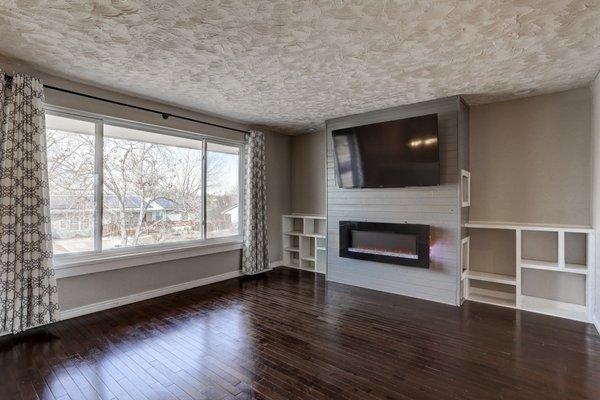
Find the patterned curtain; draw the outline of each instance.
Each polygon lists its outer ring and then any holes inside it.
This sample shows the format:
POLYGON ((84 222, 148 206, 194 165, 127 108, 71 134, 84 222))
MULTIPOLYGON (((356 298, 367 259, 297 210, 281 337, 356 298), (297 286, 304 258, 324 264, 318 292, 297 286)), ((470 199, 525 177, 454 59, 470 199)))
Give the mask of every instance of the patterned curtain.
POLYGON ((245 198, 244 217, 244 240, 243 251, 242 272, 248 275, 255 274, 268 269, 269 264, 267 246, 266 184, 265 140, 262 132, 251 131, 246 137, 245 154, 245 188, 244 194, 245 198))
POLYGON ((0 332, 16 333, 35 326, 49 323, 58 320, 57 288, 53 270, 46 155, 43 85, 39 80, 19 75, 14 76, 10 84, 5 81, 4 74, 0 69, 0 332))

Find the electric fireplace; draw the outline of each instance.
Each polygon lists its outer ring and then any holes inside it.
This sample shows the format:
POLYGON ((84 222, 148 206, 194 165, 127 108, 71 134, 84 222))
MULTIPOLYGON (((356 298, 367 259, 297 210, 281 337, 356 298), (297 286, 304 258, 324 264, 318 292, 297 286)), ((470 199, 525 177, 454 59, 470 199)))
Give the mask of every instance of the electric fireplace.
POLYGON ((339 221, 339 253, 340 257, 374 261, 415 267, 428 268, 430 259, 429 248, 429 239, 430 229, 429 225, 380 223, 349 221, 339 221))

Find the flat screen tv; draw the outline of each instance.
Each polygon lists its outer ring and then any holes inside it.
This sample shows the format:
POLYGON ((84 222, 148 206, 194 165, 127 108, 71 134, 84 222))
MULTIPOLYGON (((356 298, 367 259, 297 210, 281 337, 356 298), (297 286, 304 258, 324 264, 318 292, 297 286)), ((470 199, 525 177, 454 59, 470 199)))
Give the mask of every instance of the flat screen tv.
POLYGON ((372 124, 336 130, 332 132, 338 186, 342 188, 387 188, 413 186, 434 186, 440 184, 440 172, 437 113, 416 117, 372 124))

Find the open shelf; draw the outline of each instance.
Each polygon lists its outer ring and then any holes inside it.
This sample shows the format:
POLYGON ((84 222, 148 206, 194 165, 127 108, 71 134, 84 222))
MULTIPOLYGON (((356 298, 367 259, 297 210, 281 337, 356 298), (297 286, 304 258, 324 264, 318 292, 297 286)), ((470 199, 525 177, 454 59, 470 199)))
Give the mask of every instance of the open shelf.
POLYGON ((299 248, 291 247, 286 247, 285 249, 284 247, 284 251, 295 252, 299 252, 299 248))
POLYGON ((565 264, 565 268, 561 271, 567 272, 581 274, 588 274, 588 269, 585 265, 573 264, 565 264))
POLYGON ((495 305, 504 307, 515 308, 516 306, 516 296, 514 293, 510 293, 499 291, 490 290, 488 289, 470 288, 467 300, 472 301, 495 305))
POLYGON ((309 233, 305 234, 300 234, 303 236, 315 238, 319 238, 323 239, 327 237, 326 236, 325 234, 312 233, 309 233))
POLYGON ((467 228, 499 229, 518 230, 519 229, 543 231, 551 231, 566 230, 570 232, 574 232, 589 233, 593 232, 593 228, 591 226, 577 225, 566 225, 556 224, 558 225, 546 224, 520 223, 514 222, 485 221, 469 221, 463 225, 467 228))
POLYGON ((290 235, 299 236, 303 235, 303 232, 297 231, 286 231, 282 233, 285 235, 290 235))
POLYGON ((552 262, 536 260, 526 259, 521 259, 521 267, 531 269, 543 270, 559 272, 563 272, 581 274, 588 275, 588 270, 586 266, 575 264, 565 264, 564 268, 560 267, 558 262, 552 262))
POLYGON ((466 271, 466 277, 469 279, 497 283, 515 286, 516 284, 516 277, 514 276, 492 273, 483 272, 472 270, 466 271))

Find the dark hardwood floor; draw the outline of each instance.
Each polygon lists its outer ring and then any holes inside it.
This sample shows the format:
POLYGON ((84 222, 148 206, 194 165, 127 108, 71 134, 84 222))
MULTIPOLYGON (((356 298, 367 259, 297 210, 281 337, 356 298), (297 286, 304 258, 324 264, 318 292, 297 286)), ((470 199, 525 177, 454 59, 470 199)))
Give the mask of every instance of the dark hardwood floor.
POLYGON ((279 268, 256 278, 236 279, 61 322, 16 336, 0 337, 0 399, 362 399, 600 399, 600 338, 592 326, 572 321, 469 302, 460 308, 332 283, 308 272, 279 268))

